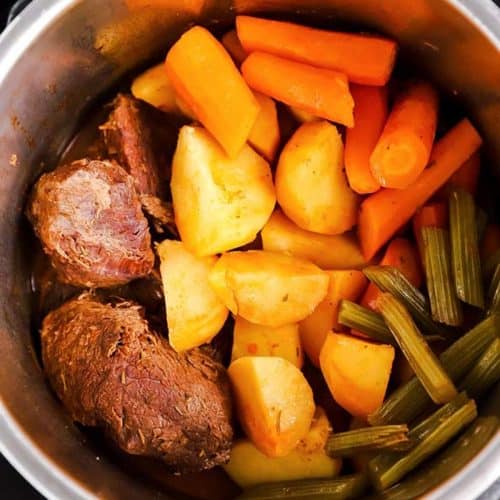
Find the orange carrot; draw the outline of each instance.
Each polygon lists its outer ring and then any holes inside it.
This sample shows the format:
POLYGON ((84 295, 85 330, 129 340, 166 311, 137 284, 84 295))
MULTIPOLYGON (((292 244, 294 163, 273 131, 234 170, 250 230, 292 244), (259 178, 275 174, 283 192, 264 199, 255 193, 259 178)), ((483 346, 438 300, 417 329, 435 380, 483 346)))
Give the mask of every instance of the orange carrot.
POLYGON ((386 84, 390 77, 396 57, 397 46, 394 41, 380 37, 315 29, 287 22, 276 21, 244 16, 237 16, 236 23, 238 36, 243 46, 247 52, 260 51, 273 54, 297 61, 342 72, 346 74, 350 81, 361 84, 382 86, 386 84))
POLYGON ((222 38, 221 41, 224 46, 231 56, 237 65, 241 65, 247 57, 247 53, 241 44, 235 29, 228 31, 222 38))
POLYGON ((276 106, 275 102, 270 98, 262 94, 255 92, 254 94, 260 106, 260 111, 248 139, 249 144, 261 155, 270 162, 274 160, 280 141, 280 131, 276 106))
POLYGON ((387 89, 383 87, 376 87, 352 85, 350 89, 355 103, 354 112, 354 127, 346 131, 344 158, 346 173, 351 189, 360 194, 372 193, 380 189, 380 184, 373 176, 370 169, 370 157, 383 129, 387 115, 387 89))
POLYGON ((422 250, 422 241, 421 232, 423 227, 431 227, 446 228, 448 224, 448 207, 446 202, 434 202, 420 208, 415 214, 413 218, 413 230, 414 236, 417 242, 420 253, 420 255, 423 255, 422 250))
POLYGON ((252 88, 277 100, 304 110, 323 118, 343 124, 349 127, 353 126, 353 112, 354 102, 350 93, 346 75, 331 70, 319 68, 281 58, 273 55, 259 52, 254 52, 248 56, 242 66, 242 72, 245 79, 252 88))
POLYGON ((140 10, 145 11, 150 10, 158 16, 164 13, 180 16, 188 14, 192 17, 200 15, 206 3, 206 0, 124 0, 127 6, 131 11, 140 10))
POLYGON ((414 182, 424 169, 429 159, 436 131, 438 107, 438 97, 436 91, 428 83, 422 82, 411 85, 404 94, 399 97, 390 113, 382 133, 370 158, 371 171, 376 180, 384 187, 404 189, 414 182))
MULTIPOLYGON (((405 238, 396 238, 389 244, 381 261, 380 265, 392 266, 400 270, 411 283, 418 288, 422 283, 422 275, 418 253, 413 244, 405 238)), ((376 310, 376 304, 381 292, 376 285, 370 283, 361 300, 360 304, 373 310, 376 310)))
POLYGON ((485 261, 499 250, 500 250, 500 226, 493 223, 489 223, 486 227, 481 243, 481 258, 485 261))
POLYGON ((479 152, 477 152, 469 158, 457 171, 450 179, 441 191, 441 197, 447 200, 450 192, 452 188, 461 188, 468 192, 474 197, 476 194, 480 170, 480 156, 479 152))
POLYGON ((361 205, 358 225, 358 229, 361 245, 366 259, 370 260, 375 254, 394 234, 401 227, 408 222, 418 208, 426 202, 458 169, 481 145, 482 139, 468 119, 463 119, 435 144, 433 149, 428 167, 411 186, 404 190, 383 189, 366 198, 361 205))
POLYGON ((171 48, 166 57, 167 73, 175 90, 180 97, 194 113, 196 117, 212 134, 231 157, 237 155, 246 142, 259 112, 259 105, 227 52, 220 42, 205 28, 195 26, 185 33, 181 37, 171 48))

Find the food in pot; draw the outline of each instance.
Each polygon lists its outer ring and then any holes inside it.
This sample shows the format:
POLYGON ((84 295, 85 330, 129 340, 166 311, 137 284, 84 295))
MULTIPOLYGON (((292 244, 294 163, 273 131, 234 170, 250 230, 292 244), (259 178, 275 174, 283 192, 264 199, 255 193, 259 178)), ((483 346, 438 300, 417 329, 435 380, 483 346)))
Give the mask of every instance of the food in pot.
MULTIPOLYGON (((43 305, 42 346, 44 366, 54 390, 77 422, 102 428, 128 453, 158 457, 176 472, 198 471, 219 465, 244 492, 242 498, 301 497, 352 498, 391 488, 470 425, 478 426, 476 402, 500 377, 500 237, 477 198, 482 138, 466 117, 441 134, 438 92, 418 75, 389 83, 396 58, 396 43, 378 36, 320 30, 285 22, 238 16, 235 28, 220 40, 199 25, 187 30, 168 52, 165 61, 133 79, 130 95, 121 92, 114 100, 108 121, 100 127, 106 146, 98 161, 81 160, 44 175, 35 187, 28 213, 53 267, 40 275, 39 290, 43 305), (99 288, 74 298, 87 288, 99 288)), ((455 447, 444 452, 447 460, 465 463, 473 455, 455 447)), ((445 477, 439 457, 439 474, 430 474, 426 485, 445 477)), ((485 436, 498 423, 487 421, 485 436)))
POLYGON ((88 426, 99 426, 117 442, 120 447, 129 453, 160 458, 175 471, 183 472, 206 469, 225 462, 229 457, 232 435, 229 384, 223 367, 201 351, 192 350, 184 354, 175 353, 166 339, 150 328, 139 305, 129 302, 103 303, 88 293, 68 302, 44 318, 41 333, 43 362, 46 373, 52 386, 74 420, 88 426))

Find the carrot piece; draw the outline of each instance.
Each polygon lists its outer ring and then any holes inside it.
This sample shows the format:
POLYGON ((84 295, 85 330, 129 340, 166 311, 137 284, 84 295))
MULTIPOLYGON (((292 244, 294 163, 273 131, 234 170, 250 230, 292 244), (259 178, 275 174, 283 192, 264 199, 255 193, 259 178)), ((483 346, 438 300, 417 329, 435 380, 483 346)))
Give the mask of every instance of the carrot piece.
POLYGON ((413 218, 413 231, 421 256, 423 256, 422 248, 422 240, 421 231, 423 227, 431 227, 446 228, 448 224, 448 207, 446 202, 436 202, 435 203, 431 203, 417 210, 413 218))
POLYGON ((480 171, 480 156, 479 152, 476 152, 458 169, 456 173, 452 175, 450 179, 441 191, 441 197, 447 200, 451 190, 455 188, 460 188, 468 192, 474 197, 476 194, 480 171))
POLYGON ((248 55, 241 43, 235 30, 233 29, 224 34, 221 40, 222 43, 233 59, 237 65, 241 65, 244 61, 248 55))
POLYGON ((373 176, 370 169, 370 157, 383 129, 387 116, 387 89, 383 87, 375 87, 352 85, 351 90, 355 105, 354 112, 354 127, 347 130, 345 142, 345 163, 346 173, 351 189, 360 194, 372 193, 380 189, 380 184, 373 176))
MULTIPOLYGON (((405 277, 417 288, 421 286, 422 282, 422 275, 418 253, 413 244, 405 238, 395 238, 388 246, 380 264, 394 267, 400 270, 405 277)), ((377 286, 370 282, 359 304, 376 311, 376 304, 381 292, 377 286)))
POLYGON ((500 226, 493 223, 489 223, 486 227, 484 235, 481 242, 481 257, 483 261, 485 261, 494 254, 500 249, 500 226))
POLYGON ((353 118, 353 112, 354 102, 350 93, 346 76, 335 71, 311 66, 260 52, 254 52, 249 55, 242 66, 242 73, 250 87, 288 105, 302 109, 317 116, 352 127, 354 123, 353 118))
POLYGON ((404 94, 399 97, 390 113, 381 135, 370 158, 371 171, 376 180, 384 187, 402 189, 406 188, 416 180, 428 163, 436 131, 438 108, 438 96, 433 87, 423 81, 410 86, 404 94))
POLYGON ((260 111, 255 122, 248 139, 249 144, 260 154, 271 163, 274 159, 280 142, 280 130, 278 120, 278 116, 275 102, 270 98, 258 92, 254 92, 255 97, 259 103, 260 111))
POLYGON ((346 74, 350 81, 361 84, 382 86, 386 84, 390 77, 396 57, 397 45, 394 41, 380 37, 320 30, 307 27, 292 23, 262 19, 246 16, 237 16, 236 25, 239 39, 247 52, 262 51, 316 66, 340 71, 346 74))
POLYGON ((381 247, 393 236, 396 231, 409 221, 418 208, 426 202, 481 145, 482 140, 479 134, 468 119, 463 119, 435 144, 430 159, 429 166, 410 187, 401 190, 387 189, 382 189, 366 198, 361 205, 358 226, 358 231, 364 255, 369 261, 381 247))
POLYGON ((246 143, 259 112, 259 106, 257 101, 222 44, 207 30, 199 26, 195 26, 185 33, 181 37, 170 49, 166 58, 167 73, 176 92, 196 117, 220 143, 229 156, 235 157, 246 143))

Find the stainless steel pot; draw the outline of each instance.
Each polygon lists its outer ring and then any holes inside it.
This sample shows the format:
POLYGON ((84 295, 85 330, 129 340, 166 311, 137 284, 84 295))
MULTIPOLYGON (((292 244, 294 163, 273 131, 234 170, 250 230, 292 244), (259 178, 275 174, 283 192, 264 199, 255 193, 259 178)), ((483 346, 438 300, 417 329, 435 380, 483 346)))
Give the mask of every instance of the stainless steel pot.
MULTIPOLYGON (((31 483, 49 498, 120 498, 179 497, 173 490, 186 489, 186 482, 170 482, 170 493, 151 482, 141 479, 136 471, 119 464, 70 422, 46 385, 39 364, 30 330, 29 242, 26 238, 22 211, 27 190, 40 169, 54 162, 78 125, 80 117, 95 98, 111 87, 127 72, 161 55, 187 24, 196 21, 218 28, 229 24, 237 12, 265 13, 303 19, 325 25, 333 22, 353 23, 383 32, 399 40, 405 56, 442 86, 460 98, 487 140, 491 174, 500 172, 500 11, 488 0, 264 0, 73 0, 35 0, 9 27, 0 40, 0 167, 0 353, 0 450, 31 483), (160 11, 150 5, 164 5, 160 11)), ((464 499, 473 498, 488 487, 500 474, 500 434, 466 468, 430 494, 431 498, 464 499)), ((218 478, 215 474, 198 490, 216 492, 218 478)), ((147 462, 138 467, 151 476, 152 465, 147 462)), ((498 390, 490 399, 490 406, 500 402, 498 390)), ((190 477, 189 484, 200 482, 190 477)))

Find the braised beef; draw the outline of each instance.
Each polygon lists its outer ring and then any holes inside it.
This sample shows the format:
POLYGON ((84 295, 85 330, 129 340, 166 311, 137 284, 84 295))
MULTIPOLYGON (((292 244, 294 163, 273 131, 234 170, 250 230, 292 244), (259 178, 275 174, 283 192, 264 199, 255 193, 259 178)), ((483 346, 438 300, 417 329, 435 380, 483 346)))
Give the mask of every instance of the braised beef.
POLYGON ((154 265, 154 256, 151 246, 151 237, 146 219, 142 212, 140 200, 134 188, 134 180, 116 162, 93 160, 81 160, 60 167, 42 176, 34 187, 28 209, 28 215, 47 255, 48 254, 61 282, 79 287, 110 287, 124 284, 134 279, 148 275, 154 265))
POLYGON ((155 155, 152 132, 149 122, 146 118, 142 103, 130 95, 119 94, 113 102, 113 109, 107 122, 100 127, 106 144, 109 156, 117 160, 120 165, 134 178, 136 188, 139 194, 160 196, 160 168, 155 155))
POLYGON ((176 353, 164 338, 154 332, 143 317, 141 307, 131 302, 102 303, 88 292, 71 300, 47 316, 43 322, 41 333, 43 362, 51 385, 74 419, 84 425, 101 427, 127 453, 160 458, 174 471, 183 472, 204 470, 225 462, 229 459, 232 436, 230 399, 228 381, 223 367, 198 349, 182 354, 176 353))

